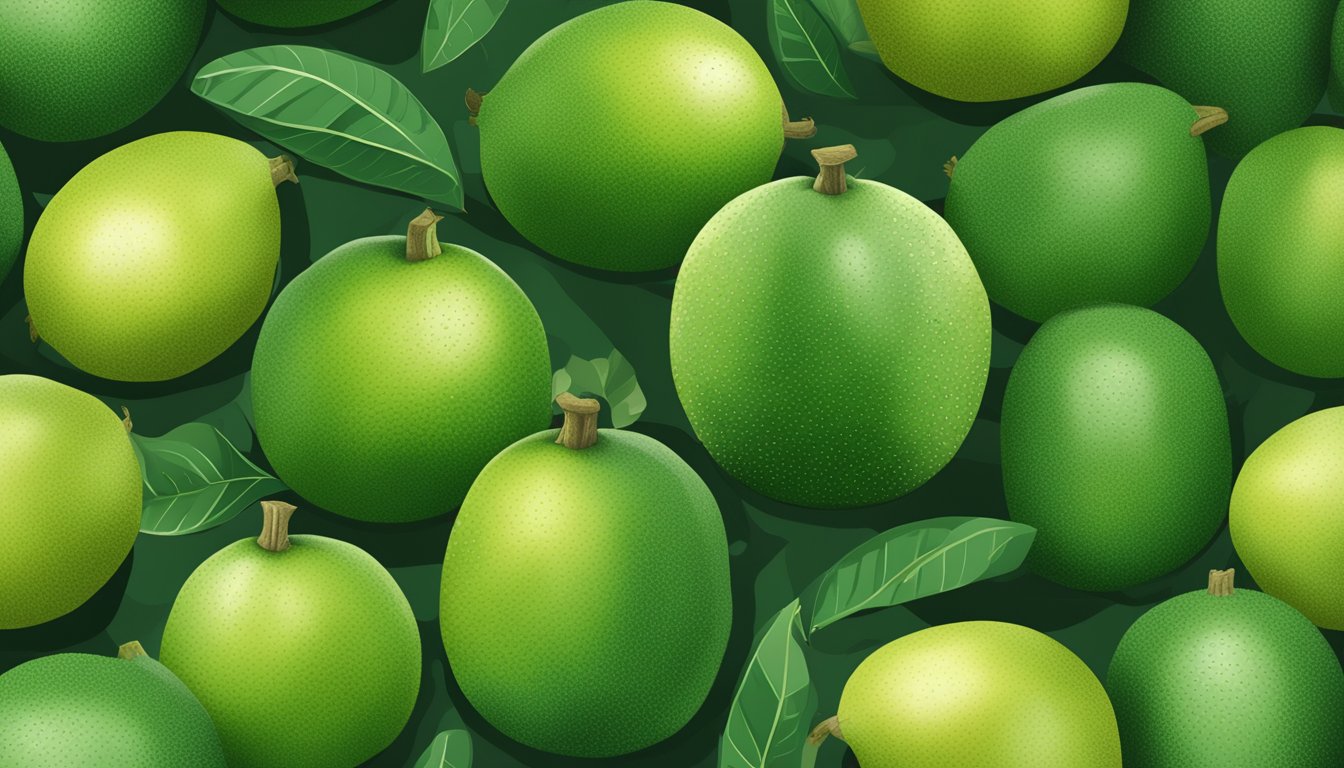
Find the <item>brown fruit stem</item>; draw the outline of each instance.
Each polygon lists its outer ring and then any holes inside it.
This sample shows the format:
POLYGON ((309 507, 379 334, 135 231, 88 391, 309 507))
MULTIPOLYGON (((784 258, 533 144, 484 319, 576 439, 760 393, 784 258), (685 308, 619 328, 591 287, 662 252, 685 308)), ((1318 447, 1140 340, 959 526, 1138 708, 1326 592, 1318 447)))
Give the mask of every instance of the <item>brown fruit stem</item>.
POLYGON ((129 409, 123 405, 122 408, 123 417, 122 422, 126 432, 129 434, 133 431, 133 423, 129 409))
POLYGON ((296 184, 300 182, 295 174, 296 164, 292 156, 284 154, 269 159, 269 165, 272 184, 277 187, 282 183, 288 181, 296 184))
POLYGON ((139 641, 130 641, 120 646, 117 655, 119 659, 126 660, 132 660, 139 657, 143 657, 148 655, 139 641))
POLYGON ((958 156, 954 155, 943 165, 943 170, 946 176, 950 179, 952 178, 956 167, 959 161, 958 156))
POLYGON ((834 737, 842 741, 844 740, 839 720, 838 715, 827 718, 812 729, 808 736, 807 741, 814 745, 819 745, 829 737, 834 737))
POLYGON ((1213 569, 1209 571, 1207 592, 1211 595, 1221 597, 1234 595, 1234 581, 1235 569, 1222 570, 1213 569))
POLYGON ((810 152, 821 168, 813 186, 814 190, 820 193, 833 196, 842 194, 848 189, 844 164, 858 156, 855 147, 850 144, 815 149, 810 152))
POLYGON ((469 116, 468 121, 470 125, 476 126, 479 112, 483 103, 484 93, 478 92, 471 88, 468 88, 465 95, 465 102, 469 116))
POLYGON ((1198 118, 1191 126, 1190 131, 1191 137, 1197 137, 1217 126, 1224 124, 1228 121, 1229 115, 1223 108, 1214 106, 1193 106, 1198 118))
POLYGON ((589 448, 597 442, 598 436, 597 426, 600 404, 598 400, 589 398, 579 398, 568 392, 562 392, 555 400, 564 413, 564 420, 555 442, 570 449, 579 450, 589 448))
POLYGON ((442 250, 437 234, 436 224, 444 218, 427 207, 422 213, 412 219, 408 226, 406 244, 406 260, 412 262, 417 262, 429 260, 441 254, 442 250))
POLYGON ((257 541, 262 548, 272 552, 281 552, 287 549, 290 545, 288 534, 288 527, 291 516, 295 510, 295 506, 282 501, 267 500, 261 502, 263 513, 263 529, 257 541))
POLYGON ((35 344, 41 339, 31 315, 25 315, 25 322, 28 328, 28 333, 31 343, 35 344))
POLYGON ((806 118, 796 121, 791 120, 786 106, 781 103, 783 126, 783 133, 786 140, 794 140, 812 138, 816 133, 816 126, 812 118, 806 118))

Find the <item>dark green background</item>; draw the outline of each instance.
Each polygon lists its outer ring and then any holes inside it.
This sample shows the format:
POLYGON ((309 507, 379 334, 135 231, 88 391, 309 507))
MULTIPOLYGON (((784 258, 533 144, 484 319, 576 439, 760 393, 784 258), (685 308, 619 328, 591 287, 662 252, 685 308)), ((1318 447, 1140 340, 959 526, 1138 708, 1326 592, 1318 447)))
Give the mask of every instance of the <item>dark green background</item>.
MULTIPOLYGON (((667 328, 674 273, 616 276, 573 267, 541 254, 513 231, 490 203, 480 177, 477 139, 461 101, 467 85, 488 91, 524 47, 556 23, 606 3, 580 0, 515 0, 483 42, 446 67, 422 76, 417 58, 427 0, 392 0, 344 21, 301 31, 270 30, 242 23, 211 8, 200 48, 181 83, 146 117, 114 135, 75 144, 45 144, 0 131, 25 193, 29 231, 46 199, 85 164, 112 148, 157 131, 207 130, 257 142, 257 138, 188 92, 190 77, 204 62, 244 48, 288 41, 339 50, 381 65, 409 86, 445 129, 456 154, 467 196, 466 211, 440 224, 441 238, 474 248, 499 264, 528 292, 546 324, 557 368, 571 356, 604 357, 614 345, 633 363, 650 405, 634 428, 671 446, 699 472, 719 499, 731 546, 736 619, 724 664, 704 709, 678 736, 637 755, 590 763, 600 765, 712 766, 736 682, 759 626, 848 550, 878 531, 912 520, 945 515, 1005 516, 998 461, 998 415, 1009 368, 1035 326, 996 308, 992 368, 979 419, 956 459, 926 486, 896 502, 860 510, 822 511, 787 506, 763 498, 724 476, 693 437, 673 390, 667 359, 667 328)), ((792 87, 769 53, 766 0, 700 0, 691 4, 730 24, 753 44, 772 68, 793 116, 815 116, 818 136, 788 145, 778 175, 811 174, 810 148, 852 142, 860 152, 850 171, 897 186, 939 208, 947 186, 941 163, 964 151, 989 124, 1041 98, 985 105, 956 104, 919 92, 865 58, 844 56, 860 99, 851 102, 810 95, 792 87)), ((899 607, 856 616, 816 634, 807 654, 822 716, 832 712, 849 672, 876 646, 927 625, 969 619, 996 619, 1032 626, 1065 643, 1102 677, 1121 634, 1148 606, 1202 585, 1209 567, 1240 566, 1225 530, 1193 562, 1165 578, 1121 593, 1091 594, 1067 590, 1028 574, 1014 575, 899 607)), ((582 762, 539 753, 508 741, 475 714, 447 673, 436 622, 439 567, 453 516, 426 523, 383 527, 354 523, 304 505, 292 529, 338 537, 365 548, 387 566, 407 593, 421 627, 425 671, 415 713, 400 739, 368 765, 408 767, 442 728, 465 727, 473 732, 477 766, 559 766, 582 762)), ((223 527, 178 539, 141 535, 131 556, 105 588, 77 612, 38 628, 0 633, 0 671, 41 655, 69 650, 112 655, 119 643, 138 638, 153 655, 176 591, 195 566, 226 543, 257 533, 260 517, 255 505, 223 527)), ((256 328, 221 357, 185 378, 153 385, 102 381, 68 367, 48 347, 27 341, 19 266, 0 286, 0 372, 30 372, 65 382, 132 410, 139 435, 158 435, 179 424, 204 418, 217 425, 260 465, 267 466, 247 427, 246 377, 256 328)), ((1210 353, 1226 390, 1237 464, 1273 431, 1306 412, 1344 403, 1344 383, 1296 377, 1260 359, 1236 334, 1218 297, 1211 241, 1189 280, 1157 307, 1196 336, 1210 353)), ((278 189, 283 215, 282 279, 287 280, 333 247, 359 237, 402 232, 423 203, 389 191, 359 185, 309 163, 300 163, 301 184, 278 189)), ((1107 61, 1085 83, 1147 78, 1107 61)), ((1215 212, 1233 162, 1211 156, 1215 212)), ((819 765, 857 764, 834 740, 822 749, 819 765)), ((228 242, 201 242, 190 258, 211 259, 227 253, 228 242)), ((1344 653, 1344 632, 1325 632, 1337 653, 1344 653)), ((1325 108, 1313 121, 1340 124, 1325 108)))

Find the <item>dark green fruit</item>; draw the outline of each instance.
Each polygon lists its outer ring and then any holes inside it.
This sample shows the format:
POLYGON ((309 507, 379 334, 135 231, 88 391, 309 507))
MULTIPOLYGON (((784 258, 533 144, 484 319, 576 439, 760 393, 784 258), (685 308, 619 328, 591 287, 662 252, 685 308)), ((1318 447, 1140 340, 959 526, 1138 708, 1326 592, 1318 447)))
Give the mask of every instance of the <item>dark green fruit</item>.
POLYGON ((1001 423, 1002 466, 1009 517, 1038 529, 1027 563, 1039 574, 1071 588, 1103 591, 1123 588, 1166 574, 1194 556, 1210 539, 1226 514, 1231 482, 1231 446, 1224 395, 1212 363, 1199 343, 1175 323, 1150 310, 1124 305, 1099 305, 1063 312, 1045 323, 1026 346, 1011 372, 1003 400, 1001 423))
POLYGON ((1312 623, 1287 604, 1258 591, 1232 588, 1232 571, 1211 571, 1208 590, 1193 591, 1164 601, 1140 617, 1123 636, 1109 668, 1107 686, 1116 712, 1126 764, 1148 768, 1224 768, 1228 766, 1281 766, 1295 768, 1338 768, 1344 761, 1344 672, 1330 645, 1312 623))
POLYGON ((376 4, 382 0, 218 0, 220 7, 227 12, 245 21, 272 27, 291 28, 318 25, 345 18, 376 4))
POLYGON ((0 5, 0 126, 41 141, 72 141, 102 136, 129 125, 156 105, 181 75, 196 48, 204 18, 205 0, 14 0, 0 5))
POLYGON ((694 471, 664 445, 639 433, 597 428, 598 402, 561 395, 565 426, 522 439, 491 460, 474 483, 453 526, 443 565, 440 618, 443 642, 455 679, 480 714, 508 737, 538 749, 570 756, 596 757, 626 754, 657 743, 681 729, 701 706, 718 671, 732 617, 727 542, 716 500, 694 471))
POLYGON ((23 236, 24 222, 24 205, 22 195, 11 161, 3 146, 0 146, 0 281, 3 281, 18 258, 23 236))
POLYGON ((1062 310, 1091 303, 1111 301, 1149 306, 1170 293, 1189 274, 1208 236, 1211 211, 1207 164, 1204 143, 1197 135, 1228 117, 1221 110, 1191 107, 1183 98, 1161 87, 1136 83, 1114 83, 1079 89, 1034 105, 994 125, 953 165, 944 215, 968 250, 991 300, 1038 323, 1062 310))

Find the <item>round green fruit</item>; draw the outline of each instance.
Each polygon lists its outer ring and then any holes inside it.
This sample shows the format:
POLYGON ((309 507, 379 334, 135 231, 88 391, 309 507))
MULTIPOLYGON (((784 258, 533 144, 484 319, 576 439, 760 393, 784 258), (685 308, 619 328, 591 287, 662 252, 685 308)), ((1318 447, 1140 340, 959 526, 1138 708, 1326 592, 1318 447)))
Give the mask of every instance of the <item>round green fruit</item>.
POLYGON ((1212 363, 1200 344, 1178 325, 1151 310, 1123 305, 1100 305, 1061 312, 1039 328, 1013 367, 1003 399, 1001 422, 1001 459, 1008 512, 1012 520, 1036 527, 1038 533, 1026 563, 1039 574, 1071 588, 1100 591, 1120 589, 1166 574, 1187 561, 1206 545, 1222 522, 1230 493, 1232 462, 1228 417, 1223 392, 1212 363))
POLYGON ((771 179, 785 136, 780 94, 767 68, 750 45, 731 28, 699 11, 671 3, 631 0, 588 12, 553 29, 526 49, 478 107, 482 175, 495 204, 517 231, 550 254, 582 265, 610 270, 637 271, 668 267, 678 262, 702 225, 731 198, 771 179))
POLYGON ((83 604, 108 581, 128 555, 138 532, 141 513, 141 473, 124 425, 102 402, 85 393, 44 378, 15 374, 0 376, 0 498, 0 630, 33 626, 66 614, 83 604))
POLYGON ((469 701, 484 718, 510 738, 537 749, 569 756, 598 757, 626 754, 660 742, 681 729, 702 705, 721 664, 732 617, 727 542, 716 500, 694 471, 662 443, 640 434, 596 427, 598 402, 563 394, 558 400, 566 412, 563 428, 534 434, 508 447, 488 464, 472 486, 452 529, 443 564, 439 625, 452 673, 469 701))
POLYGON ((1041 93, 1071 83, 1089 72, 1114 46, 1124 26, 1130 0, 1081 0, 1074 2, 1034 2, 1030 0, 859 0, 858 6, 865 26, 885 66, 897 76, 924 90, 951 99, 970 102, 998 101, 1041 93))
POLYGON ((967 248, 992 301, 1038 323, 1064 309, 1107 300, 1149 306, 1169 294, 1189 273, 1208 238, 1211 210, 1206 152, 1198 134, 1228 118, 1221 110, 1191 107, 1179 96, 1161 87, 1136 83, 1113 83, 1074 90, 1023 110, 987 130, 961 159, 950 164, 951 181, 943 214, 967 248))
POLYGON ((270 27, 291 28, 319 25, 345 18, 375 5, 382 0, 219 0, 220 7, 228 13, 245 21, 270 27))
POLYGON ((125 127, 149 111, 181 76, 197 46, 205 14, 205 0, 44 0, 40 2, 0 2, 0 120, 2 127, 40 141, 73 141, 103 136, 125 127))
POLYGON ((4 280, 17 259, 21 248, 24 228, 24 206, 22 194, 12 164, 4 147, 0 145, 0 283, 4 280))
POLYGON ((420 687, 421 655, 418 627, 408 602, 389 573, 365 551, 342 541, 315 535, 287 535, 292 505, 263 501, 264 525, 261 537, 234 542, 204 561, 184 583, 169 613, 162 640, 161 660, 199 699, 216 724, 229 765, 284 768, 352 768, 381 751, 395 739, 408 721, 420 687))
POLYGON ((201 132, 171 132, 140 139, 104 154, 76 174, 47 204, 30 238, 24 269, 24 290, 33 325, 42 338, 78 368, 101 377, 125 381, 161 381, 181 376, 211 361, 237 340, 259 317, 270 295, 279 258, 280 218, 274 184, 293 173, 287 158, 270 161, 257 150, 232 138, 201 132))
POLYGON ((320 259, 286 286, 267 315, 255 350, 251 382, 256 429, 263 450, 281 478, 306 499, 339 515, 372 522, 406 522, 446 513, 460 504, 476 474, 500 449, 550 423, 551 372, 546 336, 537 312, 521 289, 499 268, 472 249, 439 243, 433 229, 437 217, 427 213, 412 222, 412 237, 373 237, 347 243, 320 259))
POLYGON ((751 489, 784 502, 814 507, 858 506, 891 500, 921 485, 949 462, 970 429, 986 385, 991 331, 988 301, 971 260, 949 226, 921 202, 885 184, 845 177, 843 163, 854 156, 852 145, 813 151, 824 169, 817 180, 800 176, 764 185, 735 199, 714 216, 692 245, 676 282, 670 329, 671 366, 678 394, 697 436, 722 467, 751 489))
POLYGON ((1126 764, 1151 768, 1222 768, 1226 766, 1291 766, 1295 768, 1338 768, 1344 761, 1344 673, 1328 642, 1308 620, 1287 604, 1258 591, 1232 588, 1232 571, 1211 571, 1208 591, 1193 591, 1164 601, 1140 617, 1123 636, 1108 670, 1107 685, 1115 707, 1126 764))
POLYGON ((1069 649, 1042 633, 1019 625, 989 621, 970 621, 930 627, 894 640, 871 654, 853 671, 842 692, 838 714, 814 730, 814 737, 838 736, 846 740, 864 768, 1033 768, 1040 766, 1120 768, 1121 754, 1115 716, 1105 691, 1090 669, 1069 649))
POLYGON ((1292 605, 1320 627, 1344 631, 1344 407, 1335 407, 1304 416, 1279 430, 1253 452, 1240 470, 1231 498, 1229 525, 1235 549, 1262 590, 1292 605))
POLYGON ((1301 375, 1333 378, 1344 377, 1344 271, 1344 187, 1337 182, 1344 176, 1344 130, 1326 125, 1296 129, 1271 138, 1243 158, 1230 177, 1223 198, 1217 236, 1218 276, 1225 306, 1238 331, 1256 351, 1275 364, 1301 375))

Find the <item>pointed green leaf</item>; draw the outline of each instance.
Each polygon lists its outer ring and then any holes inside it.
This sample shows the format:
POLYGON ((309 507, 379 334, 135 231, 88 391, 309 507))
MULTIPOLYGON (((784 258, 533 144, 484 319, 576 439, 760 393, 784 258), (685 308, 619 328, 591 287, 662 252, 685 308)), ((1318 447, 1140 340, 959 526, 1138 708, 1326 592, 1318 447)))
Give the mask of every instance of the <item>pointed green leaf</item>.
POLYGON ((421 48, 422 72, 428 72, 448 64, 481 40, 493 27, 508 4, 508 0, 431 0, 424 30, 421 48))
POLYGON ((876 55, 876 51, 865 27, 857 6, 857 0, 812 0, 813 5, 834 31, 844 45, 851 50, 866 55, 876 55))
POLYGON ((471 736, 466 730, 447 730, 439 733, 416 762, 413 768, 470 768, 473 759, 471 736))
POLYGON ((608 402, 613 427, 623 428, 637 421, 647 407, 647 403, 631 363, 617 350, 613 349, 609 357, 586 360, 573 355, 563 368, 555 372, 553 379, 553 397, 567 391, 579 395, 597 395, 608 402))
POLYGON ((786 73, 804 89, 824 95, 848 98, 855 98, 853 87, 840 59, 839 49, 835 37, 822 18, 807 0, 770 0, 768 28, 772 48, 777 60, 786 73))
POLYGON ((718 766, 724 768, 796 768, 799 764, 816 703, 802 647, 797 638, 801 630, 799 601, 795 599, 774 616, 759 639, 731 704, 728 722, 721 740, 718 766))

